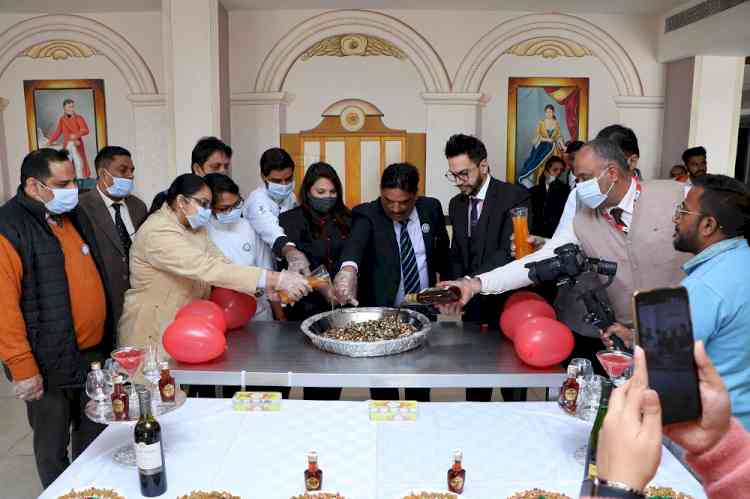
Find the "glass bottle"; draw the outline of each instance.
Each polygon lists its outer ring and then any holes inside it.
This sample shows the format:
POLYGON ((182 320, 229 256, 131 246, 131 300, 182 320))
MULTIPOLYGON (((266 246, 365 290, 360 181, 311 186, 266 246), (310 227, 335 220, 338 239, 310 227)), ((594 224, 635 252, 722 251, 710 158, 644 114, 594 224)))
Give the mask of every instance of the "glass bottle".
POLYGON ((459 450, 454 450, 453 464, 448 471, 447 476, 448 487, 449 491, 457 494, 461 494, 464 488, 466 471, 462 467, 462 452, 459 450))
POLYGON ((462 295, 460 287, 455 286, 451 286, 446 288, 437 287, 427 288, 417 293, 409 293, 404 296, 404 305, 410 305, 421 304, 425 305, 444 304, 460 301, 462 295))
POLYGON ((560 392, 558 402, 561 407, 570 414, 575 415, 576 413, 577 400, 580 389, 580 386, 577 380, 578 371, 575 365, 569 365, 567 369, 567 377, 562 386, 560 392))
POLYGON ((316 451, 311 451, 308 455, 308 468, 304 471, 305 485, 305 490, 310 491, 316 491, 321 490, 322 486, 323 473, 322 470, 318 468, 318 457, 316 451))
POLYGON ((88 373, 85 385, 85 390, 88 397, 92 400, 96 401, 96 412, 99 417, 104 418, 109 409, 110 401, 110 396, 112 392, 112 386, 108 383, 105 375, 101 368, 100 362, 91 362, 91 371, 88 373))
POLYGON ((161 373, 158 385, 159 387, 159 391, 162 403, 171 403, 175 402, 176 387, 174 378, 171 376, 168 362, 161 362, 160 367, 161 373))
POLYGON ((591 431, 587 449, 584 471, 584 480, 581 490, 581 498, 586 494, 590 495, 594 482, 598 475, 596 460, 599 434, 608 410, 608 402, 613 385, 610 381, 605 379, 602 383, 600 402, 595 421, 591 431))
POLYGON ((145 497, 156 497, 165 493, 167 489, 167 481, 160 425, 152 415, 151 410, 151 394, 146 388, 141 388, 137 391, 140 408, 140 416, 134 430, 134 435, 136 455, 136 463, 139 475, 141 494, 145 497))
POLYGON ((127 421, 129 418, 129 398, 124 388, 123 381, 123 377, 118 375, 113 378, 114 390, 111 396, 113 416, 114 421, 127 421))

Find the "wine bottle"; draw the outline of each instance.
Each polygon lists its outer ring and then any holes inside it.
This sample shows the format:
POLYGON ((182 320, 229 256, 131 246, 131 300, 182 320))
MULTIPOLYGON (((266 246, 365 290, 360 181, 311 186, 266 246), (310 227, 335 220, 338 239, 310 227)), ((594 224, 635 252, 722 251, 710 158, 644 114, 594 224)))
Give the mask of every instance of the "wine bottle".
POLYGON ((151 394, 147 389, 142 388, 137 391, 140 408, 140 416, 134 430, 134 434, 136 454, 136 463, 139 474, 141 493, 144 497, 156 497, 165 493, 167 489, 167 481, 163 449, 161 439, 161 427, 151 413, 151 394))
POLYGON ((580 495, 581 497, 590 496, 593 489, 593 484, 598 475, 596 460, 599 434, 608 410, 608 404, 611 391, 613 386, 610 380, 604 379, 602 382, 602 386, 599 406, 589 439, 586 455, 586 459, 584 469, 584 481, 582 486, 580 495))
POLYGON ((404 300, 404 304, 409 305, 421 304, 424 305, 445 304, 459 301, 462 295, 460 287, 455 286, 451 286, 446 288, 435 287, 423 289, 423 290, 417 293, 410 293, 405 295, 404 300))

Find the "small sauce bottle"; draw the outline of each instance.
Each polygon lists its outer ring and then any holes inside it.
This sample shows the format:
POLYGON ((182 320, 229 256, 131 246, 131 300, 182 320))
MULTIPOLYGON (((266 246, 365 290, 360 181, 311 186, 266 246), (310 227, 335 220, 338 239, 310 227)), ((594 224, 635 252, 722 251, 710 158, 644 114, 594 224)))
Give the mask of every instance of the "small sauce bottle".
POLYGON ((168 362, 161 362, 160 367, 161 373, 159 383, 159 390, 162 402, 167 403, 175 402, 175 395, 176 391, 174 378, 171 376, 168 362))
POLYGON ((461 494, 464 488, 466 472, 462 467, 462 452, 459 450, 454 450, 453 465, 448 471, 447 476, 448 487, 449 491, 457 494, 461 494))
POLYGON ((575 414, 576 412, 578 393, 579 395, 580 386, 577 380, 577 368, 573 365, 569 365, 567 371, 567 378, 564 382, 561 388, 558 401, 559 405, 567 412, 570 414, 575 414))
POLYGON ((116 376, 113 378, 114 390, 111 396, 112 403, 113 417, 114 421, 127 421, 129 418, 129 398, 124 389, 122 376, 116 376))
POLYGON ((410 293, 405 295, 404 300, 404 304, 408 305, 421 304, 425 305, 444 304, 456 302, 460 300, 462 295, 460 287, 455 286, 451 286, 446 288, 437 287, 427 288, 417 293, 410 293))
POLYGON ((318 468, 318 457, 316 451, 311 451, 308 455, 308 468, 304 471, 305 485, 305 491, 316 491, 321 490, 322 484, 323 474, 322 470, 318 468))

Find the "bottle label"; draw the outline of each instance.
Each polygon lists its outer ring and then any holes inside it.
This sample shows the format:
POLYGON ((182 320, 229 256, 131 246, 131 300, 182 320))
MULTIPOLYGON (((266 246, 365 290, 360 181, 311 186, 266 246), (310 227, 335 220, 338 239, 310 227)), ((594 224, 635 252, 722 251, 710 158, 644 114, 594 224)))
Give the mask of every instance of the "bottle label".
POLYGON ((315 477, 310 477, 306 479, 306 486, 307 490, 319 490, 321 485, 319 480, 315 477))
POLYGON ((463 487, 464 483, 463 478, 459 476, 458 476, 451 478, 450 484, 452 491, 461 491, 463 487))
POLYGON ((162 390, 162 394, 164 398, 171 399, 173 398, 175 394, 175 390, 174 385, 170 383, 165 385, 164 386, 162 390))
POLYGON ((114 399, 112 403, 112 409, 114 413, 118 415, 124 412, 125 408, 124 402, 120 399, 114 399))
POLYGON ((597 477, 598 475, 597 465, 593 463, 589 463, 588 473, 588 477, 592 479, 597 477))
POLYGON ((569 402, 573 402, 577 400, 578 392, 578 391, 572 388, 569 388, 564 391, 565 400, 569 402))
POLYGON ((135 444, 136 454, 136 461, 139 472, 148 475, 156 474, 162 471, 162 453, 161 442, 150 444, 140 442, 135 444))

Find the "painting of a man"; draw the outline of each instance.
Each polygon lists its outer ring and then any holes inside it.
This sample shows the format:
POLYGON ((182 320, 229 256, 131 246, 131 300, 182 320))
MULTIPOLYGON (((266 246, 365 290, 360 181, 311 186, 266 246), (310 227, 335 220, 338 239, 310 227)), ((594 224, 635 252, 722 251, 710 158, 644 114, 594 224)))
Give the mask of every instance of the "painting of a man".
POLYGON ((84 117, 75 112, 75 100, 68 98, 63 101, 63 114, 59 117, 56 128, 47 138, 47 145, 53 145, 62 137, 62 147, 68 151, 75 166, 77 178, 87 178, 91 177, 91 172, 86 154, 84 143, 82 139, 90 132, 89 128, 84 117))

